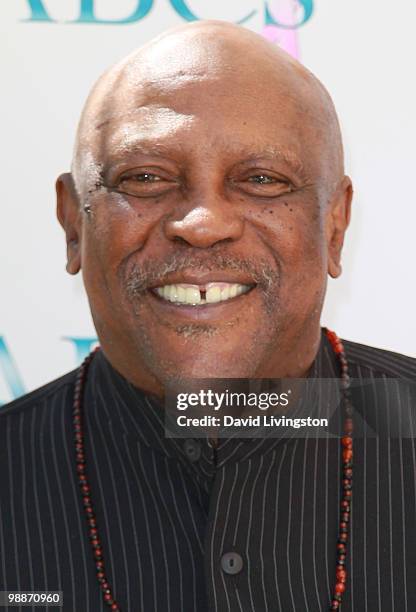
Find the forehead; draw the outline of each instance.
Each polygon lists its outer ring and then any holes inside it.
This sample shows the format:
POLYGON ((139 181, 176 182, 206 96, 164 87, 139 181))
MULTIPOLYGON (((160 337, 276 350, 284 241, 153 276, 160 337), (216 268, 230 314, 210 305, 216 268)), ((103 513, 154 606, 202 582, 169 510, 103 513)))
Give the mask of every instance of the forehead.
POLYGON ((289 89, 288 84, 277 79, 265 79, 263 75, 244 74, 228 75, 187 75, 186 79, 175 79, 135 83, 127 83, 125 87, 113 92, 99 114, 95 117, 94 126, 100 157, 124 155, 137 149, 151 149, 155 152, 170 149, 185 153, 210 148, 212 152, 220 153, 223 149, 239 155, 239 150, 252 149, 273 152, 279 151, 295 160, 309 157, 319 116, 315 117, 300 93, 289 89))

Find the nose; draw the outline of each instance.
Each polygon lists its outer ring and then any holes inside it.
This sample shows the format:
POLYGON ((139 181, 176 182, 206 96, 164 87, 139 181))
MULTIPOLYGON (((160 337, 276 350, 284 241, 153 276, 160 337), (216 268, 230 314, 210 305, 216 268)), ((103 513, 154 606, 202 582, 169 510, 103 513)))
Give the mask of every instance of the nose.
POLYGON ((243 219, 239 216, 231 203, 224 198, 211 199, 206 198, 203 203, 199 198, 199 204, 187 206, 186 210, 176 211, 174 218, 168 219, 165 224, 165 235, 169 240, 185 242, 190 246, 201 248, 208 248, 222 242, 236 241, 242 236, 244 223, 243 219))

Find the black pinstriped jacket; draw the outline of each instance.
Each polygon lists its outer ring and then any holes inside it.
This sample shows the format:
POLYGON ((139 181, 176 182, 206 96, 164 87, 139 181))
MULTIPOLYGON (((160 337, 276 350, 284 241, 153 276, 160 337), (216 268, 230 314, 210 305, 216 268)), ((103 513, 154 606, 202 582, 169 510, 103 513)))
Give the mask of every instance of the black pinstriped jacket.
MULTIPOLYGON (((101 534, 108 577, 123 612, 311 612, 328 610, 334 578, 340 483, 340 445, 337 439, 314 438, 226 439, 215 451, 204 440, 189 442, 165 438, 161 414, 151 401, 116 372, 99 352, 90 366, 85 399, 87 460, 96 513, 101 534), (227 553, 234 554, 232 571, 225 563, 227 553)), ((75 472, 71 417, 75 372, 71 373, 0 409, 0 590, 63 590, 65 612, 97 612, 105 610, 96 578, 75 472)), ((413 612, 416 608, 416 430, 412 431, 416 409, 414 389, 407 381, 416 381, 415 359, 345 341, 351 374, 355 379, 398 381, 393 394, 370 414, 375 429, 382 409, 383 432, 399 417, 407 414, 406 436, 360 438, 355 441, 353 499, 350 544, 347 560, 348 584, 341 612, 413 612)), ((338 377, 338 365, 325 336, 310 375, 323 378, 338 377)), ((24 607, 35 612, 47 608, 24 607)))

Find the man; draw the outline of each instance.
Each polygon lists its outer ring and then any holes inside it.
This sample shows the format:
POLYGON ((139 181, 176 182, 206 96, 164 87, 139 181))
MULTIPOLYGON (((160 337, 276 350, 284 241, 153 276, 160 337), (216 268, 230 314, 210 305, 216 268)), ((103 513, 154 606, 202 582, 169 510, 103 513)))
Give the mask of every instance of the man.
MULTIPOLYGON (((67 236, 68 273, 82 272, 101 349, 84 367, 5 407, 1 412, 1 478, 0 585, 3 590, 63 591, 63 610, 92 611, 108 609, 145 612, 308 611, 334 609, 383 611, 416 609, 415 482, 415 438, 361 437, 354 442, 354 495, 339 528, 341 491, 351 491, 351 480, 342 475, 340 437, 298 437, 177 439, 165 437, 162 402, 167 385, 173 380, 204 378, 333 378, 399 381, 386 418, 411 412, 416 364, 414 359, 348 342, 343 346, 319 328, 327 275, 339 277, 342 245, 350 217, 352 185, 344 173, 340 127, 329 95, 313 75, 282 51, 246 29, 219 22, 199 22, 161 35, 102 75, 88 99, 80 121, 71 173, 57 178, 58 216, 67 236)), ((376 400, 380 394, 375 383, 370 392, 376 400)))

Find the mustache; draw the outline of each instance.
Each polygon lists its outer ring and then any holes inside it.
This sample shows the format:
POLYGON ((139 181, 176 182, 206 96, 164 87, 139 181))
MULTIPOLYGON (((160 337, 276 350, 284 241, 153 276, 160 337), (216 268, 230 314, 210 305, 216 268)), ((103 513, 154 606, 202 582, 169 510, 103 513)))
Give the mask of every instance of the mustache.
POLYGON ((136 262, 123 268, 121 272, 122 281, 127 293, 130 298, 138 298, 151 287, 159 284, 163 284, 165 279, 169 274, 192 270, 203 272, 237 271, 246 273, 258 287, 265 292, 269 292, 279 285, 280 274, 278 263, 275 268, 267 261, 260 259, 235 257, 230 255, 212 254, 208 257, 200 254, 179 254, 160 260, 147 260, 140 264, 136 262))

